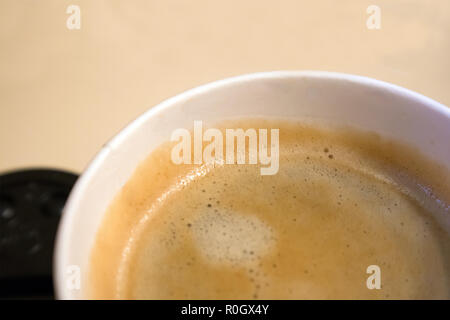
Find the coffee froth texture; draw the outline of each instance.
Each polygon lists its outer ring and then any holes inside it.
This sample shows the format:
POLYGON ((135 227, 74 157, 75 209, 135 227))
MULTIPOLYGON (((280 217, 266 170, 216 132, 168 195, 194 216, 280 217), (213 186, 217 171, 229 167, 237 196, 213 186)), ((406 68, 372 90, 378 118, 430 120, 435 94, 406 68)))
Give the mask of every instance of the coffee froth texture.
POLYGON ((259 165, 243 164, 174 164, 170 159, 173 142, 167 142, 154 151, 139 166, 108 208, 99 231, 91 254, 88 286, 90 298, 150 299, 389 299, 450 298, 450 242, 449 231, 450 175, 447 169, 421 155, 419 151, 400 143, 358 130, 283 120, 246 119, 223 122, 216 128, 256 128, 279 129, 279 172, 270 176, 261 176, 259 165), (366 284, 370 265, 378 265, 381 272, 381 288, 369 290, 366 284))

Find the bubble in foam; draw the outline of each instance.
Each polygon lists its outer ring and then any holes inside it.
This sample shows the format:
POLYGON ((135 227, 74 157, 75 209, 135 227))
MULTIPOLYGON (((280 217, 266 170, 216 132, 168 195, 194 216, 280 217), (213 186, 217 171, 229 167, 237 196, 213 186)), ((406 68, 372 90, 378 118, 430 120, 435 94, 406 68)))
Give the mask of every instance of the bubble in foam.
POLYGON ((192 225, 193 237, 196 245, 199 251, 210 264, 225 263, 244 266, 255 262, 272 251, 274 247, 275 241, 274 233, 272 228, 254 215, 243 214, 229 209, 222 208, 216 211, 207 210, 199 215, 192 225))

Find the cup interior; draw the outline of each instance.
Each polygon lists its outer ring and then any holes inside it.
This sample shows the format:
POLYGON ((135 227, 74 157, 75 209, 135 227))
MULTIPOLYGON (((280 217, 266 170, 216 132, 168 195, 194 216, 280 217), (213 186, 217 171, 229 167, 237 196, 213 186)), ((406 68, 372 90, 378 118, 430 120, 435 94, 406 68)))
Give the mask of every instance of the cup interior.
POLYGON ((430 157, 450 169, 450 109, 424 96, 384 82, 357 76, 324 72, 269 72, 242 76, 219 81, 190 90, 166 101, 151 109, 130 124, 104 146, 78 181, 67 202, 58 232, 54 260, 54 277, 56 296, 61 299, 80 299, 85 297, 85 280, 89 264, 89 256, 98 229, 108 205, 133 173, 138 164, 146 158, 157 146, 170 139, 172 131, 178 128, 191 128, 195 120, 201 120, 207 125, 226 119, 245 117, 259 117, 301 119, 321 119, 340 125, 353 127, 376 132, 388 138, 393 138, 418 148, 430 157), (70 289, 67 285, 67 269, 74 265, 79 267, 81 272, 81 286, 79 290, 70 289))

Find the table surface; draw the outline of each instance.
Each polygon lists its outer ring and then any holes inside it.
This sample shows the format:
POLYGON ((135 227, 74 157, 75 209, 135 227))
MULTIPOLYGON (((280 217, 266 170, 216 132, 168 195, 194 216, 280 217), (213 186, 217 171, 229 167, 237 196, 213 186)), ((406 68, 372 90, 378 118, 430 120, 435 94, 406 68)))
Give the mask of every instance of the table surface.
POLYGON ((275 70, 325 70, 363 75, 397 84, 421 93, 450 106, 450 1, 446 0, 345 0, 285 1, 245 0, 166 0, 162 1, 66 0, 1 0, 0 5, 0 138, 0 172, 27 167, 52 167, 81 172, 104 143, 137 116, 161 101, 185 90, 215 80, 246 73, 275 70), (77 4, 81 11, 81 27, 78 31, 66 28, 67 6, 77 4), (381 10, 381 29, 369 30, 365 24, 370 15, 366 11, 370 5, 378 5, 381 10))

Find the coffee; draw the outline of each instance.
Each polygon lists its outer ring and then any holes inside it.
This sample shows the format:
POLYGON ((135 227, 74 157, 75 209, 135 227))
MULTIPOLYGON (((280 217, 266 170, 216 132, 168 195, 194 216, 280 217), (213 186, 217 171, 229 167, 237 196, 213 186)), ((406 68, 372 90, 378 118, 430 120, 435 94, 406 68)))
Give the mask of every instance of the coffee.
POLYGON ((387 299, 450 298, 450 242, 449 231, 450 175, 448 171, 409 146, 358 130, 280 120, 246 120, 223 122, 218 128, 254 128, 279 129, 279 171, 273 175, 260 175, 260 164, 175 164, 170 160, 174 142, 167 142, 152 153, 137 169, 107 210, 92 252, 89 280, 91 298, 156 299, 387 299), (369 289, 370 266, 377 268, 380 288, 369 289))

